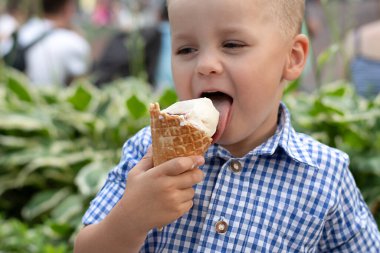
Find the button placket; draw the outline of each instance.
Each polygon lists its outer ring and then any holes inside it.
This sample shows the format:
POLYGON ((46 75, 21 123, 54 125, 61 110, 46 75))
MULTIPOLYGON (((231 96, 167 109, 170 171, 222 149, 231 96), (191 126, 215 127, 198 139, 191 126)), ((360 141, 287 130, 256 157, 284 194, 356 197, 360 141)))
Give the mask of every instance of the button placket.
POLYGON ((231 177, 230 162, 232 159, 223 163, 219 173, 215 173, 216 175, 215 182, 213 186, 213 190, 210 198, 210 202, 208 206, 208 210, 205 221, 202 228, 202 233, 200 237, 204 243, 200 244, 196 252, 206 252, 210 249, 207 242, 207 238, 214 236, 216 240, 222 240, 223 236, 231 230, 230 226, 224 216, 225 209, 219 209, 220 206, 225 206, 226 198, 220 198, 222 190, 229 181, 230 183, 231 177))

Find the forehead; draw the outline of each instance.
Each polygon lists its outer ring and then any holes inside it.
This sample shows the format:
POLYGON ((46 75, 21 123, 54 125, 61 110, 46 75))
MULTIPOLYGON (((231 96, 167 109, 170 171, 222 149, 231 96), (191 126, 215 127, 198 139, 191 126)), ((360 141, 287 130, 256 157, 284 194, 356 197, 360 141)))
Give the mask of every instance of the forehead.
POLYGON ((195 8, 199 8, 208 9, 208 6, 211 6, 217 9, 227 10, 232 8, 233 9, 245 8, 250 7, 258 7, 262 9, 264 7, 268 5, 268 2, 264 0, 167 0, 167 5, 170 11, 171 7, 195 8), (224 8, 228 7, 228 9, 224 8))
POLYGON ((169 20, 171 24, 172 34, 174 38, 179 34, 183 34, 189 32, 193 34, 208 35, 209 33, 224 32, 228 31, 230 33, 234 31, 238 31, 252 33, 254 29, 255 31, 261 30, 264 26, 268 29, 274 30, 273 22, 270 22, 272 18, 268 14, 266 1, 260 0, 169 0, 168 2, 169 20))

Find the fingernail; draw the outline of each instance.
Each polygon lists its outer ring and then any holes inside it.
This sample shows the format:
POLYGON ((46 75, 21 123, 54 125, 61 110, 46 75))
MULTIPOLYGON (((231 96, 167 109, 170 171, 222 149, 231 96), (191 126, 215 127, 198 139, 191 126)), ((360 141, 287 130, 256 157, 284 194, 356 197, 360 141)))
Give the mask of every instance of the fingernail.
POLYGON ((198 156, 194 158, 194 162, 192 166, 192 170, 193 169, 203 164, 204 164, 204 158, 202 156, 198 156))
POLYGON ((198 156, 195 158, 196 164, 196 165, 200 166, 201 165, 204 163, 204 158, 202 156, 198 156))

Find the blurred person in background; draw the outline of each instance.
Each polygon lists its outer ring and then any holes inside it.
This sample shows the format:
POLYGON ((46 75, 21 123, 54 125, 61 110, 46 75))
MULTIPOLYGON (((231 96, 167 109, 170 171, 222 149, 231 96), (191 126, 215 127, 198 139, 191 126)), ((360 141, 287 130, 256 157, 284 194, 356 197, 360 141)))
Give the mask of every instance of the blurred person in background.
MULTIPOLYGON (((171 53, 170 30, 167 9, 164 2, 160 11, 159 23, 151 27, 145 27, 137 31, 142 38, 143 50, 143 66, 147 73, 148 82, 157 90, 161 90, 167 87, 173 87, 173 83, 171 69, 171 53)), ((95 79, 95 85, 100 86, 121 77, 126 77, 132 75, 133 62, 136 49, 127 41, 135 38, 133 30, 128 32, 123 31, 115 35, 106 46, 98 62, 94 65, 92 73, 95 79)))
POLYGON ((17 41, 9 40, 8 43, 4 43, 5 50, 11 50, 13 43, 18 43, 22 46, 25 47, 34 42, 37 41, 26 53, 26 74, 34 85, 42 86, 61 85, 67 85, 75 78, 85 75, 88 71, 90 55, 90 45, 80 34, 76 32, 71 21, 76 13, 77 7, 75 0, 41 0, 41 5, 42 17, 33 17, 18 29, 17 41))
POLYGON ((349 64, 348 70, 352 81, 358 94, 367 98, 372 98, 380 93, 380 22, 380 18, 376 21, 372 22, 363 25, 349 33, 345 42, 345 48, 346 54, 349 64))
POLYGON ((8 0, 5 7, 5 11, 0 16, 0 43, 1 43, 9 39, 13 32, 15 32, 19 26, 19 25, 23 23, 26 17, 26 14, 23 9, 22 6, 23 1, 21 0, 8 0))
POLYGON ((96 5, 95 7, 91 18, 93 23, 98 26, 103 26, 110 25, 112 22, 112 14, 113 0, 98 0, 96 1, 96 5))

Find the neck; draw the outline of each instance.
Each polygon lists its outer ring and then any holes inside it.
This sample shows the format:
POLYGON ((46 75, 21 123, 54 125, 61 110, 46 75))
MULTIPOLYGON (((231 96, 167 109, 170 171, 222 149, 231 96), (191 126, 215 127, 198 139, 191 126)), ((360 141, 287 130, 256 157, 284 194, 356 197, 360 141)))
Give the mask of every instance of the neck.
POLYGON ((229 146, 225 145, 224 147, 228 150, 229 150, 232 155, 236 157, 242 157, 244 156, 266 141, 274 135, 277 129, 278 113, 278 109, 277 112, 272 114, 267 120, 262 124, 266 126, 266 127, 258 131, 257 132, 252 138, 248 138, 243 140, 237 144, 229 146))
POLYGON ((70 18, 63 14, 59 14, 55 15, 45 15, 45 18, 53 23, 55 27, 63 28, 67 28, 67 29, 71 27, 71 23, 70 18))

